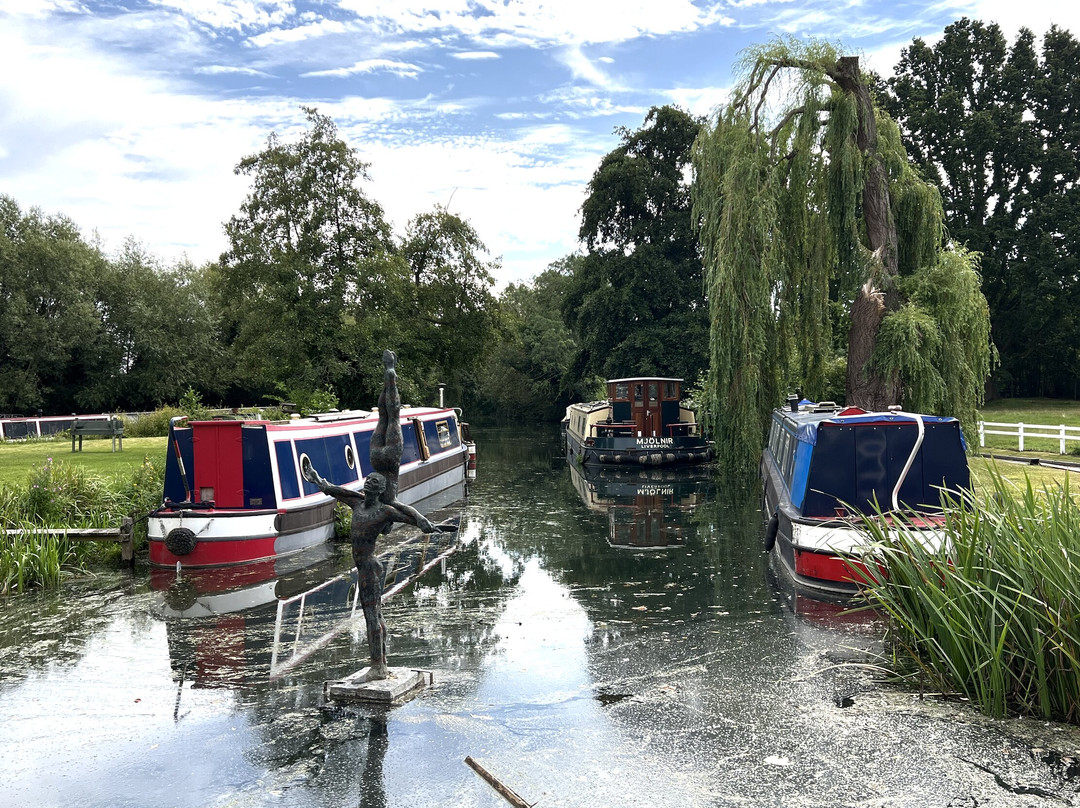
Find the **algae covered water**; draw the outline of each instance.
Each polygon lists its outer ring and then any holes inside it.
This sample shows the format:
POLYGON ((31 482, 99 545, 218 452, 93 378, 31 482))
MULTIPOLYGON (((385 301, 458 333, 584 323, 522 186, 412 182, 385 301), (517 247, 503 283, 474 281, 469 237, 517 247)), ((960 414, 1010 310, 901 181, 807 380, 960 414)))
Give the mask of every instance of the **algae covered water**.
POLYGON ((874 618, 801 597, 772 572, 762 552, 758 492, 723 491, 707 473, 587 474, 561 463, 557 430, 477 430, 480 474, 469 493, 456 552, 440 560, 442 548, 403 542, 393 563, 431 568, 386 603, 390 664, 434 671, 434 685, 392 710, 326 705, 322 685, 363 667, 368 650, 362 621, 350 618, 349 548, 331 544, 280 566, 183 577, 143 569, 70 580, 59 592, 16 596, 0 603, 0 806, 502 806, 508 803, 463 762, 470 756, 528 802, 546 806, 1009 806, 1075 803, 1077 730, 1033 721, 989 722, 960 703, 889 687, 874 668, 884 626, 874 618))

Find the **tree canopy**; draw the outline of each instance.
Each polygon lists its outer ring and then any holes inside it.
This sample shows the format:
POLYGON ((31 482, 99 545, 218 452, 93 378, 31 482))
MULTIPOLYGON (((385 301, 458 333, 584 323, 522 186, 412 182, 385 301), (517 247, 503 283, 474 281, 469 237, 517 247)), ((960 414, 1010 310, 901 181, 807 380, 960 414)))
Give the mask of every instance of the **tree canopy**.
POLYGON ((674 106, 652 107, 639 130, 620 130, 622 142, 602 159, 588 186, 579 236, 587 248, 582 261, 576 263, 562 309, 579 347, 569 375, 579 379, 592 375, 607 377, 649 374, 676 376, 694 380, 706 365, 707 320, 700 253, 691 216, 689 173, 691 148, 702 123, 674 106))
POLYGON ((1080 395, 1080 225, 1076 212, 1080 199, 1080 45, 1068 32, 1052 26, 1045 36, 1040 54, 1031 31, 1022 29, 1010 47, 997 25, 963 19, 947 27, 942 38, 932 46, 918 38, 904 50, 894 75, 882 89, 883 104, 898 121, 912 159, 941 189, 948 228, 954 240, 979 253, 1001 364, 992 377, 998 389, 1010 395, 1080 395))
POLYGON ((897 403, 907 408, 957 415, 971 428, 992 358, 987 309, 973 252, 946 248, 940 197, 907 160, 895 122, 876 108, 856 57, 844 57, 829 43, 778 41, 746 51, 732 100, 700 135, 694 149, 694 211, 700 219, 711 318, 708 408, 715 416, 719 458, 729 470, 746 476, 753 472, 770 410, 779 404, 783 392, 797 387, 813 398, 824 392, 834 355, 832 330, 836 322, 847 328, 846 402, 876 410, 897 403), (846 310, 848 322, 835 316, 837 308, 846 310))

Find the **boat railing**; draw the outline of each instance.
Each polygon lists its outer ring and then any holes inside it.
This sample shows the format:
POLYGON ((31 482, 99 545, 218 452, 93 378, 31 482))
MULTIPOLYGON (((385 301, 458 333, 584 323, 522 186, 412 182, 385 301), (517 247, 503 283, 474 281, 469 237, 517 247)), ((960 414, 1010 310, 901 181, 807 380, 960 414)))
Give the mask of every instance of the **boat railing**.
POLYGON ((634 437, 636 427, 635 422, 602 422, 602 423, 589 424, 592 438, 634 437))

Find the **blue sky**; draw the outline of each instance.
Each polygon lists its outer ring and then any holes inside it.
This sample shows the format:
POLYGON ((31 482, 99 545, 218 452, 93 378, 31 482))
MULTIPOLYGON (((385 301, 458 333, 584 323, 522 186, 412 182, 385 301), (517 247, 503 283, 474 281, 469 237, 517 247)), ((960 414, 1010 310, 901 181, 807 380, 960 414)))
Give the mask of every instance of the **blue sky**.
POLYGON ((215 260, 225 247, 222 225, 238 208, 248 188, 232 171, 241 158, 262 149, 271 131, 288 140, 306 127, 301 105, 314 106, 335 120, 341 135, 371 167, 367 193, 382 204, 396 233, 401 234, 409 218, 440 203, 470 220, 501 267, 498 285, 528 279, 579 247, 576 236, 585 187, 602 156, 618 143, 615 127, 638 128, 650 106, 673 102, 696 114, 707 114, 724 100, 740 50, 778 35, 829 38, 887 75, 913 37, 934 41, 948 24, 963 16, 999 23, 1011 40, 1021 24, 1041 35, 1052 22, 1080 35, 1080 4, 1054 0, 848 0, 534 0, 0 0, 0 192, 49 213, 64 213, 111 252, 131 235, 167 264, 186 256, 196 263, 215 260))

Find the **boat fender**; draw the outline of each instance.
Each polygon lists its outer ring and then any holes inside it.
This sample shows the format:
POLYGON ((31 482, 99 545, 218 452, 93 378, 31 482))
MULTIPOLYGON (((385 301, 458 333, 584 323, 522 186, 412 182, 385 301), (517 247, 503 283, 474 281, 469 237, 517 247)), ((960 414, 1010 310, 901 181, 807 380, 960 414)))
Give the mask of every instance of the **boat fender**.
POLYGON ((165 538, 164 542, 166 547, 173 555, 180 556, 185 556, 191 553, 195 549, 197 541, 195 533, 187 528, 179 527, 171 530, 165 538))
POLYGON ((779 520, 778 513, 774 513, 771 517, 766 528, 764 543, 764 548, 766 553, 771 552, 775 544, 779 526, 779 520))

